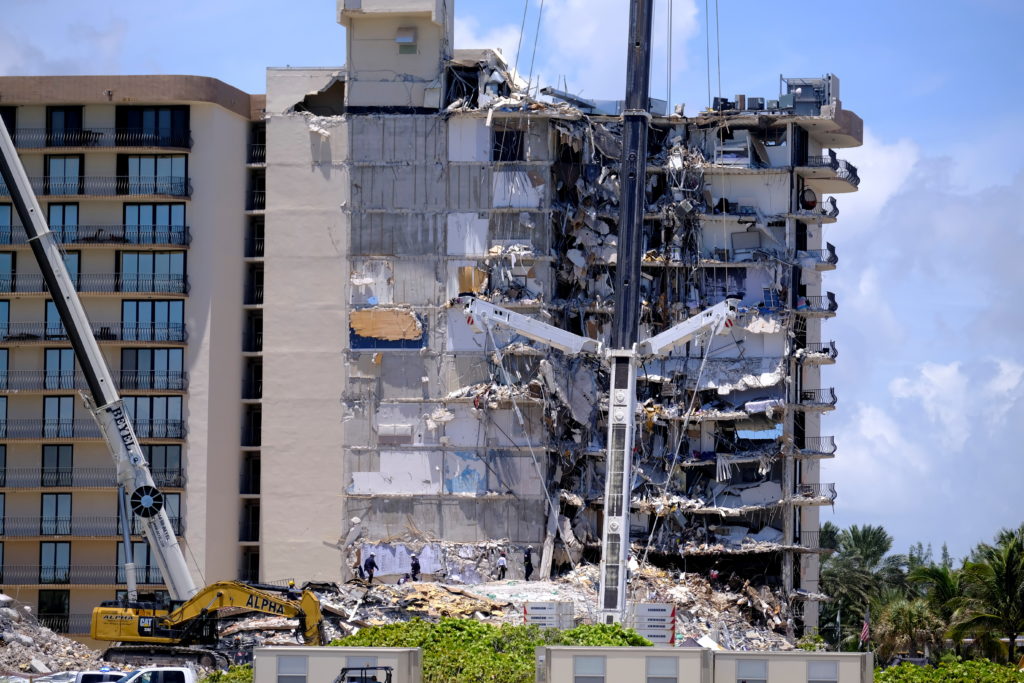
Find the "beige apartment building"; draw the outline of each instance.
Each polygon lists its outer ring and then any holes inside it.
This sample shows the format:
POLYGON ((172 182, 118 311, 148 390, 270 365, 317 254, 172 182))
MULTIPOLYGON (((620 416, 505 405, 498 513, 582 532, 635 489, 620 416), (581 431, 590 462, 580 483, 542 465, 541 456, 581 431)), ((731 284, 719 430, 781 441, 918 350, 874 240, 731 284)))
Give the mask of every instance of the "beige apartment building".
MULTIPOLYGON (((148 448, 155 475, 176 502, 186 553, 200 583, 236 577, 262 580, 348 580, 354 564, 373 551, 385 581, 408 571, 414 551, 428 577, 473 583, 492 577, 500 551, 509 552, 511 577, 522 577, 521 553, 532 545, 537 576, 600 560, 607 372, 596 357, 571 358, 502 329, 467 319, 457 298, 468 293, 594 339, 607 340, 616 261, 620 104, 527 89, 498 51, 452 49, 453 3, 442 0, 338 0, 338 21, 347 28, 346 67, 268 68, 266 102, 209 79, 190 77, 0 78, 0 104, 55 230, 61 230, 89 313, 148 448)), ((838 356, 826 330, 839 305, 821 279, 839 260, 824 234, 839 213, 835 195, 856 190, 860 177, 834 150, 862 144, 862 121, 842 106, 837 77, 781 79, 776 97, 738 96, 688 118, 655 101, 651 125, 642 291, 644 335, 657 332, 728 297, 741 299, 744 311, 728 332, 643 366, 630 533, 634 548, 673 570, 730 572, 784 590, 792 630, 818 625, 818 509, 836 500, 835 485, 821 481, 820 462, 837 452, 819 419, 838 402, 821 371, 838 356)), ((112 465, 76 395, 69 350, 51 316, 29 252, 15 225, 0 251, 1 314, 8 315, 0 355, 7 362, 3 546, 4 588, 75 633, 92 605, 117 593, 117 534, 112 465)))
MULTIPOLYGON (((241 567, 239 474, 244 458, 239 436, 252 387, 245 386, 244 327, 255 289, 246 289, 246 243, 252 187, 246 155, 254 121, 262 116, 262 101, 214 79, 188 76, 0 77, 0 110, 50 225, 61 243, 95 333, 132 416, 155 478, 167 494, 167 508, 197 577, 236 577, 241 567)), ((88 633, 90 609, 125 589, 113 462, 98 429, 78 396, 85 384, 4 187, 0 196, 0 551, 3 591, 34 608, 47 625, 74 634, 88 633)), ((164 582, 142 536, 134 536, 133 549, 143 591, 160 591, 164 582)))

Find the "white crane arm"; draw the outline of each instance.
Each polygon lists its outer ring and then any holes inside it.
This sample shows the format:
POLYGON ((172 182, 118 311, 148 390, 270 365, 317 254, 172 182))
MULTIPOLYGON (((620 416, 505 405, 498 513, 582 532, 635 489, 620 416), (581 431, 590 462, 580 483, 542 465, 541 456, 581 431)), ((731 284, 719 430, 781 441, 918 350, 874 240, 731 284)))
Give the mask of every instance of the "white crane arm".
POLYGON ((728 299, 709 308, 694 316, 658 334, 641 341, 637 345, 636 350, 637 356, 644 357, 665 355, 675 347, 690 341, 695 337, 709 330, 716 334, 729 326, 729 321, 733 320, 737 313, 737 308, 740 302, 736 299, 728 299))
POLYGON ((510 329, 525 337, 572 355, 583 353, 599 354, 601 350, 601 343, 594 339, 575 334, 555 326, 472 297, 464 297, 460 299, 465 305, 464 310, 471 325, 478 319, 486 324, 496 324, 510 329))

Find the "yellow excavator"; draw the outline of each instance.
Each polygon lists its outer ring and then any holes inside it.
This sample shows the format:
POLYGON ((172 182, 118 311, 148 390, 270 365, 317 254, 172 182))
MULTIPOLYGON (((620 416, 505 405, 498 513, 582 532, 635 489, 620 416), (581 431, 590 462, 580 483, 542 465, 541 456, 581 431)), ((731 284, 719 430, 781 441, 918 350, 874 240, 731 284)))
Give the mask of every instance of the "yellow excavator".
POLYGON ((139 602, 128 604, 118 601, 106 602, 92 611, 91 636, 94 640, 118 642, 104 653, 103 660, 124 663, 152 662, 159 659, 174 663, 192 661, 203 666, 223 668, 235 661, 237 654, 220 639, 220 631, 225 619, 254 612, 298 620, 300 637, 307 646, 323 644, 321 604, 315 593, 306 586, 300 591, 273 585, 225 581, 210 584, 173 609, 153 603, 139 602))

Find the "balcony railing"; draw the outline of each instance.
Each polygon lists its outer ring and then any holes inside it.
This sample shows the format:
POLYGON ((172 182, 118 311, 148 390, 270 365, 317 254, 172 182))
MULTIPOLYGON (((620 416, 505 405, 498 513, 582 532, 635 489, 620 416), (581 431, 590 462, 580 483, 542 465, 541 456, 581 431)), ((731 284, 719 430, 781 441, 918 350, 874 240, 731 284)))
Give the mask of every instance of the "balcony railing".
POLYGON ((834 436, 819 436, 817 437, 805 437, 803 440, 803 446, 796 449, 798 453, 808 455, 833 455, 837 452, 837 447, 834 436))
MULTIPOLYGON (((17 419, 13 420, 0 420, 0 440, 36 440, 81 438, 86 439, 98 439, 102 436, 96 423, 91 420, 56 420, 34 419, 17 419)), ((187 432, 184 420, 134 420, 133 424, 137 436, 141 439, 165 439, 180 440, 185 438, 187 432)))
POLYGON ((243 426, 241 437, 241 445, 244 447, 257 447, 261 445, 261 429, 257 426, 253 425, 243 426))
POLYGON ((837 494, 834 483, 815 483, 811 484, 797 484, 794 494, 795 497, 809 499, 826 499, 831 502, 835 501, 837 494))
MULTIPOLYGON (((4 535, 9 537, 56 536, 81 536, 86 537, 119 536, 121 532, 118 516, 84 516, 58 517, 36 516, 8 516, 4 518, 3 529, 4 535)), ((176 535, 181 535, 184 527, 183 519, 179 517, 170 517, 171 526, 176 535)), ((142 533, 142 522, 133 516, 132 533, 138 535, 142 533)))
POLYGON ((817 156, 809 156, 805 162, 798 164, 802 167, 815 168, 830 168, 834 170, 838 167, 838 161, 833 151, 833 154, 817 156))
POLYGON ((820 210, 823 215, 830 218, 835 218, 839 216, 839 211, 836 198, 831 196, 823 201, 822 206, 820 210))
POLYGON ((838 160, 837 164, 836 172, 839 179, 845 180, 855 187, 859 186, 860 180, 857 168, 849 162, 844 160, 838 160))
POLYGON ((190 131, 174 129, 157 130, 137 128, 93 128, 73 130, 49 131, 44 128, 18 128, 12 137, 17 148, 70 147, 149 147, 172 148, 190 148, 192 144, 190 131))
POLYGON ((266 162, 266 144, 250 144, 248 148, 247 161, 248 164, 262 164, 266 162))
MULTIPOLYGON (((116 244, 150 245, 159 246, 183 246, 190 243, 191 238, 188 226, 110 225, 78 225, 76 226, 51 226, 50 228, 57 241, 63 244, 116 244)), ((19 245, 27 243, 27 235, 21 226, 0 225, 0 245, 19 245)))
POLYGON ((798 313, 809 314, 825 314, 836 313, 838 306, 834 293, 829 292, 823 296, 808 296, 799 298, 797 304, 796 309, 798 313))
POLYGON ((796 256, 798 263, 805 263, 805 259, 812 259, 814 267, 827 266, 835 266, 838 262, 838 257, 834 244, 828 243, 825 249, 796 251, 796 256))
POLYGON ((263 391, 262 383, 262 379, 247 379, 243 381, 242 394, 242 399, 261 399, 263 391))
POLYGON ((245 256, 251 258, 260 258, 264 256, 264 238, 261 237, 257 238, 248 238, 245 242, 245 256))
POLYGON ((244 305, 262 305, 264 300, 264 289, 263 284, 247 286, 244 297, 244 305))
MULTIPOLYGON (((42 370, 28 371, 12 371, 4 372, 0 369, 0 391, 14 391, 87 390, 88 386, 83 375, 76 372, 54 372, 42 370)), ((155 390, 184 391, 187 387, 187 374, 183 371, 165 371, 157 372, 135 371, 121 371, 115 375, 118 381, 118 387, 123 390, 155 390)))
POLYGON ((259 331, 251 331, 245 335, 243 342, 243 352, 261 352, 263 344, 263 335, 261 330, 259 331))
MULTIPOLYGON (((12 468, 0 469, 0 486, 11 488, 63 487, 102 488, 111 488, 116 486, 116 468, 110 467, 48 467, 12 468)), ((154 481, 159 488, 183 488, 187 482, 185 472, 180 468, 159 468, 151 470, 154 481)))
MULTIPOLYGON (((187 340, 187 333, 184 323, 141 323, 91 322, 94 337, 99 341, 154 342, 183 342, 187 340)), ((68 337, 62 325, 55 323, 33 322, 16 322, 14 323, 0 323, 0 343, 67 341, 68 337)))
POLYGON ((66 615, 50 615, 38 614, 38 620, 41 625, 57 633, 64 633, 74 635, 84 635, 90 633, 92 615, 89 613, 78 613, 66 615))
POLYGON ((240 524, 239 535, 239 542, 258 542, 260 539, 259 528, 259 524, 249 521, 244 521, 240 524))
POLYGON ((251 191, 246 209, 252 211, 264 210, 266 207, 266 192, 263 190, 254 190, 256 191, 251 191))
MULTIPOLYGON (((79 274, 73 278, 77 291, 81 293, 123 293, 186 294, 189 288, 186 276, 168 274, 136 275, 101 273, 103 274, 79 274)), ((48 293, 46 282, 41 273, 0 273, 0 294, 17 293, 48 293)))
MULTIPOLYGON (((56 176, 36 176, 28 178, 32 187, 37 196, 71 196, 75 195, 116 196, 124 195, 135 196, 161 195, 179 197, 189 197, 192 191, 190 179, 183 176, 162 176, 146 177, 124 176, 84 176, 78 177, 56 176)), ((0 196, 9 195, 9 189, 0 181, 0 196)))
POLYGON ((808 357, 825 358, 835 360, 838 355, 837 347, 834 341, 819 343, 807 343, 802 350, 801 358, 805 361, 808 357))
MULTIPOLYGON (((7 585, 60 584, 90 584, 107 585, 122 584, 126 583, 123 567, 108 565, 82 565, 77 564, 70 566, 32 565, 6 565, 2 571, 2 582, 7 585)), ((138 583, 148 585, 163 585, 163 577, 158 567, 136 566, 136 576, 138 583)))
POLYGON ((837 402, 837 396, 834 388, 821 388, 823 389, 800 390, 798 401, 801 406, 811 407, 818 406, 834 406, 837 402))

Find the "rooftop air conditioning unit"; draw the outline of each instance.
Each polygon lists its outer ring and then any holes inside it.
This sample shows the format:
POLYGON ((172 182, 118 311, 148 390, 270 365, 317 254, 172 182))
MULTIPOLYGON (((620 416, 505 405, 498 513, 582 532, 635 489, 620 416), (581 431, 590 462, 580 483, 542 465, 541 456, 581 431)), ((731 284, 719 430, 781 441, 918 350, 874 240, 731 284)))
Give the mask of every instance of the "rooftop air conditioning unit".
POLYGON ((765 99, 762 97, 748 97, 747 100, 747 106, 748 110, 765 110, 765 99))
POLYGON ((767 109, 773 111, 779 109, 779 100, 767 100, 767 109))

